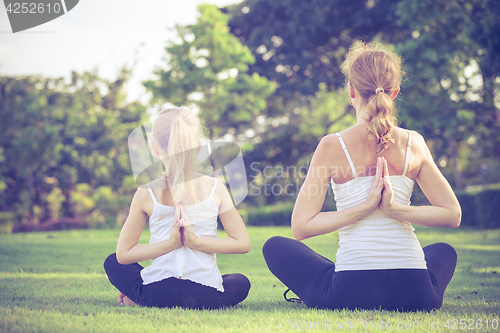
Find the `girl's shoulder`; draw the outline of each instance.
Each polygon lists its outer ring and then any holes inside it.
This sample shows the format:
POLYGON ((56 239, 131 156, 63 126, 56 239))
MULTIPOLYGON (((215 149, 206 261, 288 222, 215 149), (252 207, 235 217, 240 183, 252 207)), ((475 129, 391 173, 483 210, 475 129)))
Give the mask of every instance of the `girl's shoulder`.
POLYGON ((196 174, 197 179, 199 183, 199 186, 201 186, 204 188, 209 188, 211 189, 217 182, 221 182, 217 178, 206 175, 200 174, 196 174))

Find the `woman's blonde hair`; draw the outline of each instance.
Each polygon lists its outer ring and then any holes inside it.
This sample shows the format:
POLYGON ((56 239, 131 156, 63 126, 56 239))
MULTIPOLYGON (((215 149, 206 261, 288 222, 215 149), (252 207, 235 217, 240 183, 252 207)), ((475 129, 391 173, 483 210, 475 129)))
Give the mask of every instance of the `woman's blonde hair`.
POLYGON ((193 199, 195 203, 200 202, 196 196, 197 178, 195 175, 200 135, 200 125, 197 117, 187 108, 179 107, 164 110, 160 112, 155 121, 150 135, 150 139, 155 141, 160 150, 166 154, 163 160, 166 171, 163 175, 167 187, 170 191, 175 205, 189 199, 193 199))
POLYGON ((401 66, 401 58, 396 54, 383 48, 382 46, 371 43, 367 44, 357 40, 346 55, 345 60, 341 66, 342 71, 345 75, 348 82, 357 89, 368 109, 368 114, 366 119, 369 133, 374 136, 376 142, 380 147, 379 153, 386 148, 389 142, 393 143, 394 141, 390 134, 391 127, 396 125, 395 108, 394 102, 390 97, 400 88, 401 80, 403 73, 401 66))

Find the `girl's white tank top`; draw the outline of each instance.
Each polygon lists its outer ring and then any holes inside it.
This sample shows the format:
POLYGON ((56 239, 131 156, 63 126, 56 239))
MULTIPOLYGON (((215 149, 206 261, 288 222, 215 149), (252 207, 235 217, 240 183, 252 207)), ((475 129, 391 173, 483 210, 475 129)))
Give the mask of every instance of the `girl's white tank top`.
MULTIPOLYGON (((207 286, 213 287, 222 292, 224 291, 221 275, 216 263, 216 254, 194 250, 188 247, 183 246, 177 249, 152 260, 150 266, 144 268, 141 272, 141 276, 143 280, 143 284, 147 284, 165 279, 170 277, 174 277, 180 279, 188 279, 194 282, 207 286)), ((214 192, 217 185, 217 179, 214 178, 214 182, 209 197, 197 205, 184 206, 184 210, 191 223, 197 237, 217 239, 217 224, 218 208, 214 200, 214 192)), ((155 243, 169 239, 170 235, 170 231, 173 224, 175 210, 173 206, 167 206, 159 203, 148 183, 148 188, 154 203, 154 209, 152 214, 149 219, 150 232, 151 232, 150 244, 155 243)))
MULTIPOLYGON (((427 269, 424 254, 411 223, 404 221, 390 218, 378 208, 374 212, 352 224, 339 229, 339 248, 336 254, 335 271, 358 270, 395 269, 427 269)), ((354 179, 342 184, 336 184, 331 181, 338 211, 364 202, 368 196, 375 176, 358 177, 346 146, 341 136, 337 133, 339 139, 354 175, 354 179)), ((406 176, 411 144, 411 133, 409 132, 408 143, 403 174, 390 176, 394 194, 394 202, 401 204, 409 205, 414 185, 414 181, 406 176)))

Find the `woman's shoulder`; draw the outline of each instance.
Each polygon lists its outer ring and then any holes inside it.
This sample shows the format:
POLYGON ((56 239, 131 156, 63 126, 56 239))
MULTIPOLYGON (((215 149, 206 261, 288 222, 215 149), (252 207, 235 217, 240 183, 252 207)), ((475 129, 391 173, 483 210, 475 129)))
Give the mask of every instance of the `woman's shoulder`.
POLYGON ((219 180, 215 177, 213 177, 206 175, 198 173, 194 175, 200 183, 205 186, 213 186, 216 181, 218 181, 219 180))
POLYGON ((318 145, 316 149, 318 151, 324 150, 325 151, 332 152, 336 150, 337 149, 342 149, 342 148, 339 137, 336 132, 332 134, 330 134, 326 135, 319 139, 319 141, 318 145))
POLYGON ((400 127, 394 126, 392 130, 392 136, 396 143, 403 145, 411 144, 412 148, 414 146, 419 147, 422 143, 425 144, 425 140, 424 140, 422 135, 416 131, 400 127), (410 142, 407 140, 411 140, 410 142))

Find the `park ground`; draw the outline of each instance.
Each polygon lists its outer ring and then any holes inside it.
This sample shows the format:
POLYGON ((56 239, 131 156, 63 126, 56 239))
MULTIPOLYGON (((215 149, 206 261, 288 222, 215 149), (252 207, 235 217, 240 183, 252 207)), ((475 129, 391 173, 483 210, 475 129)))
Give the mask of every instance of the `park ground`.
MULTIPOLYGON (((458 262, 455 274, 446 291, 442 308, 438 311, 405 313, 382 311, 333 311, 309 309, 302 304, 285 302, 282 295, 287 288, 269 272, 261 253, 264 242, 273 235, 292 237, 290 227, 248 227, 253 249, 245 255, 218 255, 218 265, 222 274, 239 272, 245 274, 251 281, 252 287, 246 300, 234 308, 208 311, 176 309, 165 309, 121 306, 116 300, 117 292, 105 276, 102 264, 107 255, 114 252, 120 230, 86 230, 0 235, 0 332, 235 332, 275 332, 303 330, 307 331, 404 332, 432 332, 461 331, 500 332, 500 230, 448 229, 417 227, 416 234, 422 246, 437 242, 448 242, 458 251, 458 262)), ((338 232, 303 241, 307 245, 328 258, 334 259, 338 240, 338 232)), ((142 243, 148 243, 149 233, 146 229, 141 238, 142 243)), ((226 235, 221 230, 219 237, 226 235)))

